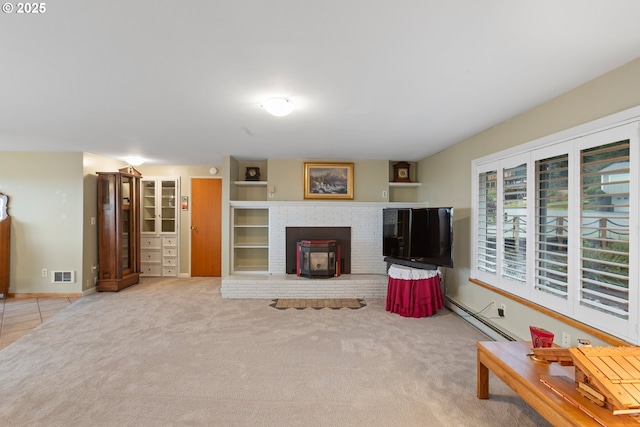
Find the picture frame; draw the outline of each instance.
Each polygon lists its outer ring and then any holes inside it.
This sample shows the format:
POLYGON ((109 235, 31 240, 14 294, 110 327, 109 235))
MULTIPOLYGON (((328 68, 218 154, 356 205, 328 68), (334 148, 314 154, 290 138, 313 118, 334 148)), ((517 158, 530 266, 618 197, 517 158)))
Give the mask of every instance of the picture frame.
POLYGON ((354 163, 326 163, 304 162, 304 199, 353 199, 354 189, 354 163))
POLYGON ((183 211, 187 211, 188 209, 189 202, 188 201, 188 196, 181 196, 181 208, 183 211))

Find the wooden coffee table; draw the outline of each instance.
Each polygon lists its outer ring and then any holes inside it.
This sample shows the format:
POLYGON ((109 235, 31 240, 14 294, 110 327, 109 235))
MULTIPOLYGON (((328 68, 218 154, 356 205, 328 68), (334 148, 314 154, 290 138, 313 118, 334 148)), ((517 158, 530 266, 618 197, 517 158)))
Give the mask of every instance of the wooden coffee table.
POLYGON ((477 397, 481 399, 489 399, 489 370, 510 387, 526 402, 552 424, 556 426, 640 426, 639 420, 627 415, 614 415, 610 410, 598 406, 581 395, 573 385, 576 369, 572 366, 563 366, 558 363, 550 363, 534 360, 529 356, 532 345, 528 342, 477 342, 477 397), (547 385, 541 379, 554 385, 555 391, 547 385))

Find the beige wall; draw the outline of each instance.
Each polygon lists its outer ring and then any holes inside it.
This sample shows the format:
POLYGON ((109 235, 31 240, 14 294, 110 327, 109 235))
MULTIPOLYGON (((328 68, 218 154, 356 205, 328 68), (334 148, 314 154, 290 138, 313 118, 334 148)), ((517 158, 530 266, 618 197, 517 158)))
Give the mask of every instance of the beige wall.
POLYGON ((640 58, 630 63, 495 127, 481 133, 420 162, 421 180, 423 184, 418 197, 432 206, 441 205, 450 205, 455 207, 455 268, 446 272, 446 292, 449 297, 474 310, 481 310, 494 299, 507 305, 506 317, 494 321, 518 337, 528 339, 528 325, 544 327, 554 332, 558 337, 563 331, 570 332, 573 341, 578 338, 590 338, 583 332, 576 330, 526 307, 472 284, 468 281, 470 273, 471 211, 471 160, 548 135, 640 105, 640 58))
POLYGON ((10 293, 78 293, 82 291, 83 259, 83 205, 84 201, 83 184, 82 153, 49 153, 3 152, 0 156, 0 191, 9 196, 9 213, 12 217, 11 232, 10 293), (54 270, 71 270, 76 272, 76 282, 68 284, 52 284, 50 272, 54 270), (49 275, 44 278, 41 273, 43 268, 48 269, 49 275))
MULTIPOLYGON (((268 201, 304 201, 304 164, 306 160, 300 159, 268 159, 268 185, 276 187, 272 197, 268 197, 268 201)), ((354 201, 381 202, 389 201, 382 196, 382 191, 388 191, 388 161, 374 160, 327 160, 328 163, 346 162, 354 163, 354 201)), ((313 162, 322 162, 322 160, 313 160, 313 162)))

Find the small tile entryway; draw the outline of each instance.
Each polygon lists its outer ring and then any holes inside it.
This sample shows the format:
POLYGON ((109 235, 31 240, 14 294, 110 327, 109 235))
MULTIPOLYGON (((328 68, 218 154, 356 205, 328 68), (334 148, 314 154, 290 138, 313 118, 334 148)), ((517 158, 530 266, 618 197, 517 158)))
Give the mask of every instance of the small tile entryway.
POLYGON ((59 297, 47 297, 45 298, 6 298, 0 300, 0 351, 18 339, 53 316, 79 298, 59 297))

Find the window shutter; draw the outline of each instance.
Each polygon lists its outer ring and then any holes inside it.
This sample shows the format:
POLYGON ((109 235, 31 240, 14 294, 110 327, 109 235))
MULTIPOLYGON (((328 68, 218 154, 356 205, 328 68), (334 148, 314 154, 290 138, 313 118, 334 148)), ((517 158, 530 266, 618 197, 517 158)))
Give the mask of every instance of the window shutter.
POLYGON ((568 296, 568 267, 569 193, 569 161, 568 154, 536 161, 536 222, 535 245, 536 249, 534 274, 535 280, 534 285, 536 290, 566 300, 568 296))
POLYGON ((477 269, 492 274, 496 274, 496 236, 497 214, 497 170, 484 172, 479 174, 478 185, 478 210, 477 255, 476 261, 477 269))
POLYGON ((627 319, 629 314, 629 209, 630 144, 628 140, 581 150, 581 233, 580 304, 620 318, 627 319))
POLYGON ((502 277, 526 285, 526 270, 527 220, 526 200, 527 196, 527 163, 513 167, 503 169, 503 196, 502 203, 503 213, 502 236, 503 251, 502 258, 502 277))

